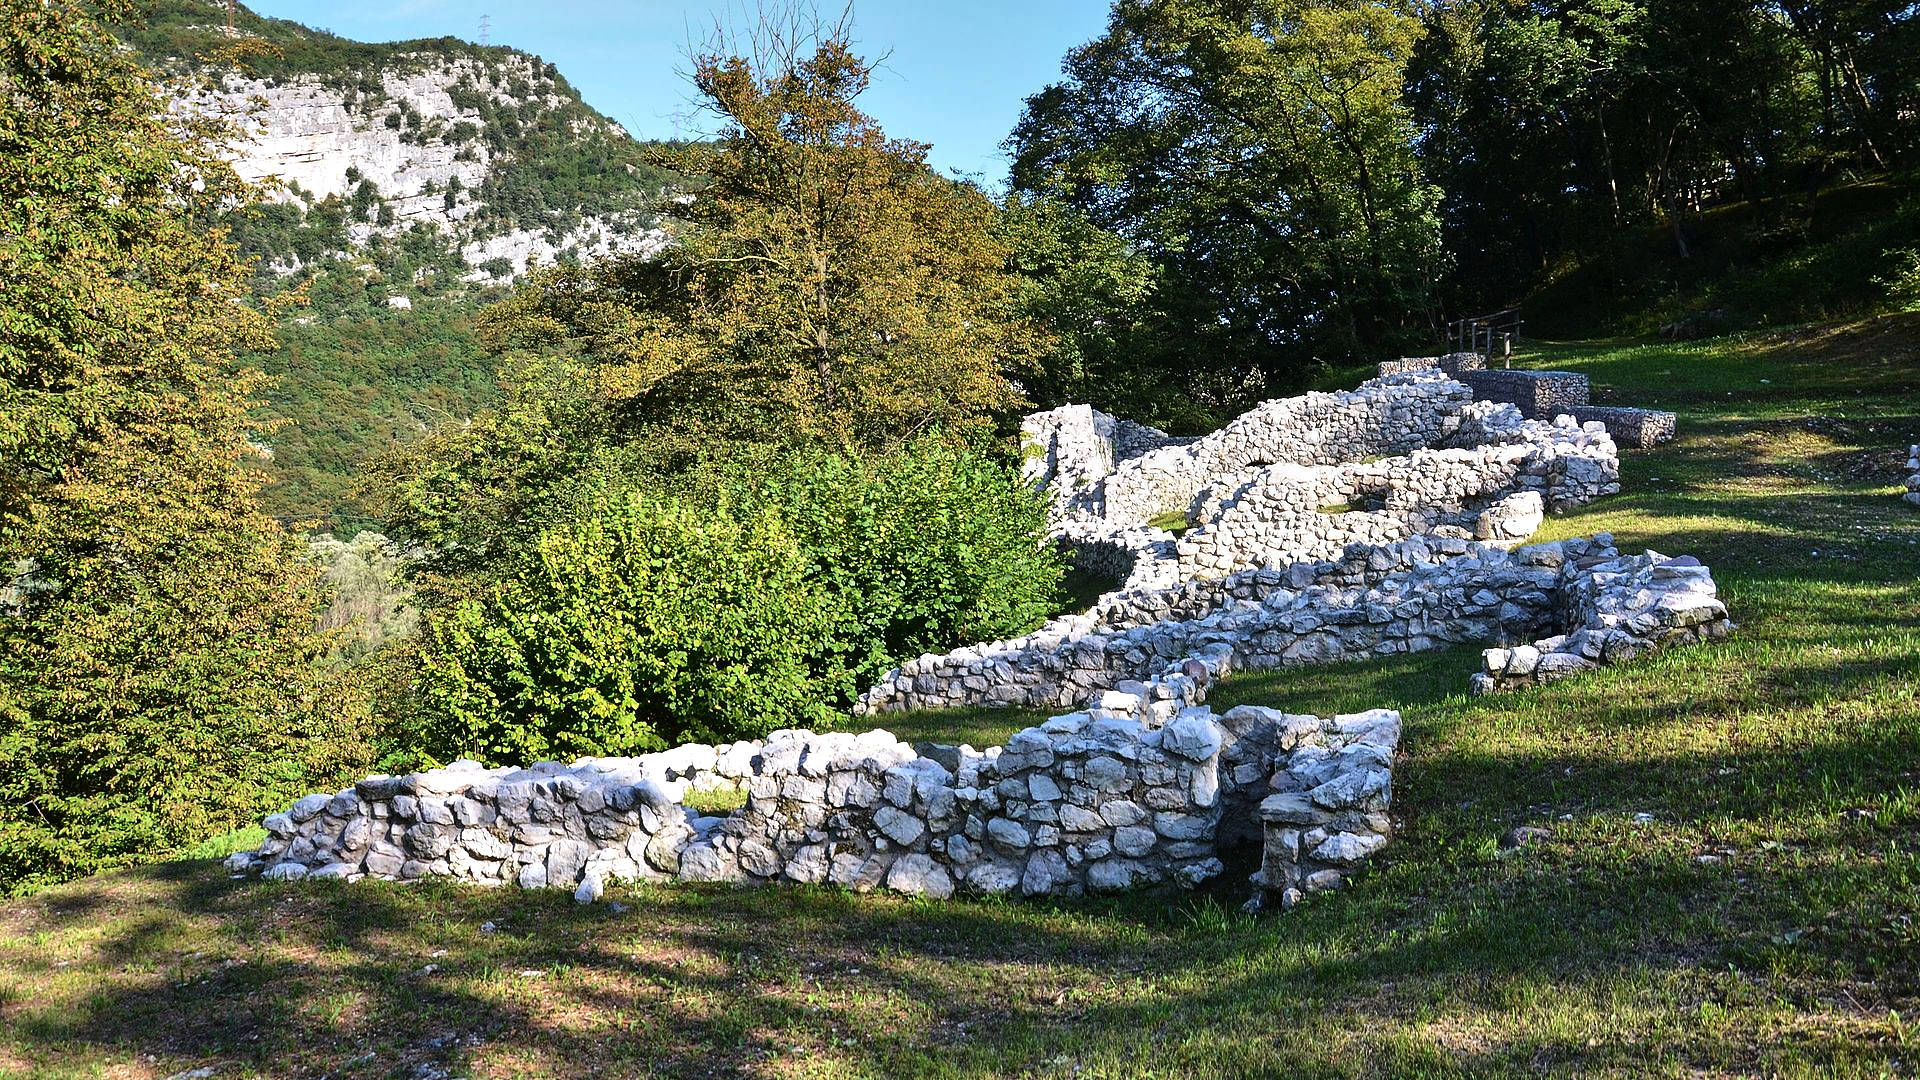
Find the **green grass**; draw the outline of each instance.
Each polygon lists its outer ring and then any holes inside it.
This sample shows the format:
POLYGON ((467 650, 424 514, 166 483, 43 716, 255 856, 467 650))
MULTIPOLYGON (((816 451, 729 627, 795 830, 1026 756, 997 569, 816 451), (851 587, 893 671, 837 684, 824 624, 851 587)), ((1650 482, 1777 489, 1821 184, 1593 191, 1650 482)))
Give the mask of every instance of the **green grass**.
MULTIPOLYGON (((1911 1073, 1920 1043, 1920 514, 1896 498, 1901 447, 1920 440, 1914 323, 1893 321, 1832 333, 1666 347, 1625 343, 1555 347, 1525 362, 1580 367, 1626 402, 1666 405, 1683 413, 1679 441, 1626 459, 1624 494, 1547 522, 1548 538, 1611 529, 1624 547, 1697 554, 1711 565, 1740 628, 1734 637, 1510 696, 1466 698, 1473 650, 1232 678, 1214 688, 1215 706, 1254 702, 1319 713, 1395 705, 1408 723, 1394 793, 1401 835, 1354 887, 1279 916, 1242 918, 1245 864, 1208 893, 1067 903, 925 902, 814 889, 640 888, 584 909, 564 895, 432 885, 283 885, 229 880, 214 863, 173 863, 71 883, 0 907, 0 1074, 161 1076, 199 1065, 237 1076, 588 1075, 883 1077, 1885 1076, 1911 1073), (1551 839, 1502 855, 1499 837, 1523 823, 1552 828, 1551 839)), ((885 718, 898 735, 991 745, 1034 715, 984 711, 885 718)))
POLYGON ((683 805, 702 814, 725 814, 745 806, 748 800, 748 792, 743 788, 717 788, 703 791, 689 791, 682 800, 683 805))
POLYGON ((258 825, 249 825, 209 839, 184 850, 173 858, 182 861, 221 860, 239 851, 256 849, 266 840, 268 835, 265 829, 258 825))
POLYGON ((1818 319, 1853 318, 1900 303, 1879 280, 1896 276, 1904 262, 1899 252, 1920 247, 1920 189, 1912 175, 1884 177, 1830 187, 1811 199, 1802 194, 1757 204, 1731 203, 1684 220, 1689 250, 1683 257, 1668 225, 1617 230, 1608 244, 1585 252, 1583 258, 1556 269, 1522 307, 1529 333, 1585 336, 1611 332, 1651 333, 1673 320, 1692 316, 1718 325, 1715 332, 1818 319))
POLYGON ((1183 511, 1171 511, 1154 516, 1147 521, 1147 525, 1153 528, 1164 530, 1179 535, 1184 533, 1189 527, 1187 514, 1183 511))

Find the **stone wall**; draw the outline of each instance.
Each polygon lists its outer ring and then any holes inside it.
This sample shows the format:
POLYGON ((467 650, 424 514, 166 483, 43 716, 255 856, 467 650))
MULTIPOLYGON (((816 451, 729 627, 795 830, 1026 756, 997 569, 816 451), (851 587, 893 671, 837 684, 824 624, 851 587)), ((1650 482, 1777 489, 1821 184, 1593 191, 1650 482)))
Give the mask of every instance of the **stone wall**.
POLYGON ((1906 468, 1909 474, 1906 483, 1907 490, 1903 498, 1910 503, 1920 507, 1920 445, 1910 446, 1906 468))
POLYGON ((1491 401, 1514 404, 1527 419, 1552 420, 1563 413, 1572 415, 1577 422, 1600 422, 1619 445, 1642 450, 1671 440, 1675 434, 1677 416, 1673 412, 1589 404, 1590 384, 1586 375, 1567 372, 1524 370, 1486 370, 1483 358, 1478 353, 1459 353, 1436 357, 1407 358, 1379 363, 1377 372, 1382 376, 1436 368, 1470 385, 1477 396, 1491 401))
POLYGON ((1194 440, 1174 438, 1155 428, 1111 416, 1082 403, 1031 414, 1023 419, 1021 433, 1027 456, 1022 467, 1023 476, 1037 487, 1050 491, 1058 502, 1112 472, 1118 464, 1164 447, 1183 445, 1194 440))
POLYGON ((1405 357, 1395 360, 1379 362, 1376 375, 1385 376, 1415 371, 1438 370, 1449 375, 1457 375, 1464 371, 1484 370, 1486 366, 1485 356, 1476 352, 1459 352, 1440 356, 1418 357, 1405 357))
POLYGON ((1472 677, 1471 690, 1477 694, 1550 682, 1604 665, 1625 662, 1655 649, 1725 636, 1734 628, 1708 569, 1692 557, 1668 558, 1652 551, 1637 556, 1597 553, 1574 561, 1559 594, 1561 630, 1557 634, 1510 648, 1491 648, 1483 653, 1482 672, 1472 677))
POLYGON ((1461 372, 1458 377, 1482 399, 1515 404, 1526 419, 1546 420, 1588 403, 1590 390, 1588 376, 1571 372, 1503 369, 1461 372))
POLYGON ((1003 748, 929 747, 924 755, 882 730, 859 734, 781 731, 760 742, 684 746, 659 754, 487 770, 472 761, 401 777, 375 776, 337 793, 311 795, 265 820, 267 843, 229 859, 230 869, 280 879, 449 877, 481 884, 565 888, 587 902, 619 880, 829 883, 861 891, 880 888, 940 898, 962 891, 988 895, 1068 895, 1157 884, 1190 886, 1221 874, 1220 846, 1261 836, 1261 808, 1276 790, 1318 809, 1319 830, 1301 850, 1302 877, 1283 887, 1328 888, 1384 841, 1399 717, 1387 711, 1324 719, 1244 706, 1219 717, 1200 702, 1219 665, 1187 657, 1153 680, 1102 693, 1090 707, 1016 733, 1003 748), (701 815, 683 805, 687 791, 730 786, 746 790, 747 805, 727 815, 701 815))
MULTIPOLYGON (((1398 714, 1381 711, 1350 717, 1304 732, 1301 742, 1291 742, 1292 729, 1279 742, 1291 751, 1270 783, 1275 792, 1262 800, 1256 811, 1262 827, 1261 867, 1252 880, 1259 889, 1252 906, 1257 908, 1272 899, 1289 908, 1309 893, 1338 888, 1351 870, 1386 845, 1390 837, 1391 760, 1401 734, 1398 714)), ((1230 724, 1246 706, 1226 714, 1230 724)))
POLYGON ((1127 680, 1144 678, 1173 658, 1218 651, 1225 670, 1261 670, 1417 652, 1471 643, 1518 644, 1567 631, 1568 591, 1579 587, 1584 576, 1619 555, 1604 533, 1591 540, 1570 540, 1509 550, 1476 543, 1456 557, 1387 572, 1360 586, 1316 581, 1299 587, 1290 572, 1260 571, 1234 581, 1243 594, 1186 619, 1180 592, 1136 595, 1127 602, 1130 626, 1116 625, 1117 604, 1101 615, 1058 620, 1032 635, 916 658, 882 677, 855 705, 856 715, 982 705, 1042 708, 1068 704, 1127 680), (1167 617, 1144 621, 1161 610, 1167 617))
POLYGON ((1238 570, 1330 558, 1354 543, 1382 545, 1447 528, 1487 541, 1522 541, 1538 528, 1545 508, 1564 510, 1619 491, 1618 458, 1612 438, 1597 424, 1585 428, 1563 418, 1552 424, 1521 420, 1507 407, 1491 420, 1513 421, 1493 431, 1475 426, 1477 446, 1455 449, 1419 449, 1409 455, 1356 464, 1306 467, 1278 464, 1248 476, 1230 477, 1201 493, 1191 517, 1195 524, 1176 544, 1181 579, 1220 575, 1238 570))
POLYGON ((1121 592, 1166 588, 1179 583, 1181 570, 1177 547, 1178 539, 1172 532, 1149 525, 1115 528, 1097 523, 1068 521, 1054 526, 1050 531, 1051 538, 1065 550, 1074 566, 1091 574, 1118 582, 1114 591, 1121 592))
POLYGON ((1332 559, 1243 571, 1222 577, 1182 581, 1166 587, 1114 592, 1100 598, 1087 613, 1064 616, 1049 625, 1064 635, 1119 631, 1171 620, 1199 619, 1230 603, 1259 602, 1277 588, 1303 589, 1315 585, 1362 586, 1377 582, 1390 573, 1403 572, 1450 557, 1478 553, 1481 549, 1474 542, 1454 534, 1429 534, 1382 546, 1352 545, 1332 559))
POLYGON ((1618 445, 1637 449, 1646 449, 1672 440, 1676 435, 1677 416, 1671 412, 1636 408, 1581 405, 1567 410, 1575 419, 1582 422, 1597 422, 1602 424, 1618 445))
MULTIPOLYGON (((1368 381, 1352 392, 1315 393, 1263 403, 1213 434, 1192 441, 1165 445, 1116 462, 1110 473, 1098 474, 1098 453, 1052 454, 1056 462, 1090 463, 1080 468, 1056 468, 1052 476, 1073 475, 1073 482, 1051 487, 1059 497, 1055 517, 1066 520, 1098 521, 1120 526, 1144 523, 1165 513, 1186 513, 1199 493, 1223 477, 1278 464, 1313 465, 1359 461, 1436 445, 1455 433, 1472 396, 1467 387, 1435 371, 1420 371, 1368 381)), ((1038 446, 1058 446, 1062 440, 1043 437, 1038 446)))
POLYGON ((1074 553, 1078 566, 1117 578, 1123 591, 1153 588, 1247 569, 1331 558, 1353 543, 1383 545, 1439 531, 1488 541, 1519 542, 1536 530, 1545 509, 1562 510, 1618 491, 1618 451, 1602 425, 1526 420, 1512 404, 1472 401, 1466 387, 1430 370, 1370 381, 1351 394, 1311 395, 1266 403, 1212 436, 1184 444, 1165 443, 1123 459, 1117 456, 1117 422, 1083 406, 1030 416, 1024 428, 1030 450, 1026 474, 1053 494, 1053 536, 1074 553), (1180 536, 1148 524, 1145 513, 1176 504, 1188 525, 1180 536), (1408 443, 1412 449, 1393 455, 1362 453, 1408 443), (1248 462, 1250 467, 1207 475, 1205 471, 1248 462))

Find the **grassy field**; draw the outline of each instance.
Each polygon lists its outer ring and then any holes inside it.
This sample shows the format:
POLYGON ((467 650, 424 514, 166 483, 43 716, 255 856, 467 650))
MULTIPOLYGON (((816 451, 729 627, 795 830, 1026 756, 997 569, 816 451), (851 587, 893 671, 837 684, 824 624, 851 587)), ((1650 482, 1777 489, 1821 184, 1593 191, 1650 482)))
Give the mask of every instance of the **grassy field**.
MULTIPOLYGON (((1885 1076, 1920 1072, 1920 512, 1896 499, 1903 446, 1920 440, 1920 320, 1907 317, 1825 331, 1674 346, 1594 343, 1542 348, 1525 362, 1587 370, 1606 399, 1679 410, 1681 439, 1625 463, 1625 495, 1548 522, 1551 537, 1611 530, 1623 546, 1702 556, 1741 625, 1736 637, 1509 697, 1466 699, 1470 651, 1227 680, 1213 698, 1324 712, 1394 704, 1408 720, 1395 797, 1401 837, 1353 887, 1280 916, 1242 917, 1245 866, 1209 894, 1064 903, 923 902, 814 889, 643 888, 583 909, 564 894, 371 884, 286 886, 228 880, 215 863, 186 861, 82 881, 0 906, 0 1072, 39 1076, 288 1076, 385 1077, 651 1075, 682 1077, 1885 1076), (1551 828, 1551 838, 1505 853, 1499 839, 1520 824, 1551 828)), ((902 736, 993 742, 1030 716, 974 712, 900 718, 902 736)))

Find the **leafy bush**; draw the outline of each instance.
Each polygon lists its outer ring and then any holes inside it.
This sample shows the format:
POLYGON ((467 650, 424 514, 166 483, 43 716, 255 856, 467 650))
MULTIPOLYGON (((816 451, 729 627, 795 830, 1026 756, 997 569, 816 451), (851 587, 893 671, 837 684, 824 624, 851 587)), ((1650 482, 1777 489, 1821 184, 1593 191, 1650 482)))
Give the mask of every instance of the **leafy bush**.
POLYGON ((839 601, 831 648, 863 685, 905 658, 970 642, 1016 636, 1029 630, 1054 612, 1064 568, 1053 548, 1040 542, 1045 530, 1044 501, 1011 470, 975 453, 928 440, 895 454, 870 457, 817 453, 792 458, 784 468, 758 469, 734 484, 743 502, 762 501, 778 508, 813 561, 809 577, 839 601))
POLYGON ((1884 256, 1893 265, 1889 274, 1874 278, 1874 283, 1884 289, 1889 303, 1895 310, 1906 311, 1920 310, 1920 247, 1887 251, 1884 256))
POLYGON ((413 635, 419 615, 411 605, 411 592, 401 580, 409 557, 379 533, 362 530, 348 542, 326 534, 309 539, 310 558, 326 569, 326 582, 332 591, 330 603, 320 620, 321 630, 344 632, 334 648, 345 657, 361 657, 413 635))
POLYGON ((826 694, 836 674, 811 670, 809 657, 834 624, 830 601, 808 578, 808 559, 785 527, 771 515, 702 514, 683 504, 629 493, 603 499, 578 521, 544 531, 531 558, 475 593, 438 610, 426 621, 419 688, 431 715, 426 752, 441 760, 464 755, 505 762, 642 752, 689 739, 716 741, 760 735, 789 723, 823 723, 831 719, 826 694))
POLYGON ((429 587, 417 682, 424 715, 405 722, 427 758, 474 756, 500 763, 643 751, 689 740, 730 742, 786 726, 832 727, 861 687, 902 658, 975 640, 1025 633, 1053 611, 1063 571, 1056 552, 1040 543, 1045 518, 1039 498, 1009 469, 974 453, 929 442, 892 455, 869 458, 820 452, 722 465, 680 481, 676 497, 637 493, 631 485, 579 498, 579 509, 527 511, 549 523, 531 544, 532 552, 497 574, 457 573, 429 587))

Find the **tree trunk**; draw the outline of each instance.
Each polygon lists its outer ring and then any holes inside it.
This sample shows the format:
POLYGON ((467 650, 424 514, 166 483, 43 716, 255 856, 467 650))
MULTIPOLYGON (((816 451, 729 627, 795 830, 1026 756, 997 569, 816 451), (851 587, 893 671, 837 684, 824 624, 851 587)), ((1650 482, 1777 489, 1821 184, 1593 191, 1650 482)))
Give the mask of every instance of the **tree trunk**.
POLYGON ((1603 156, 1611 202, 1613 222, 1617 227, 1623 217, 1616 176, 1614 158, 1609 131, 1604 117, 1604 105, 1596 106, 1596 116, 1603 148, 1603 156))

